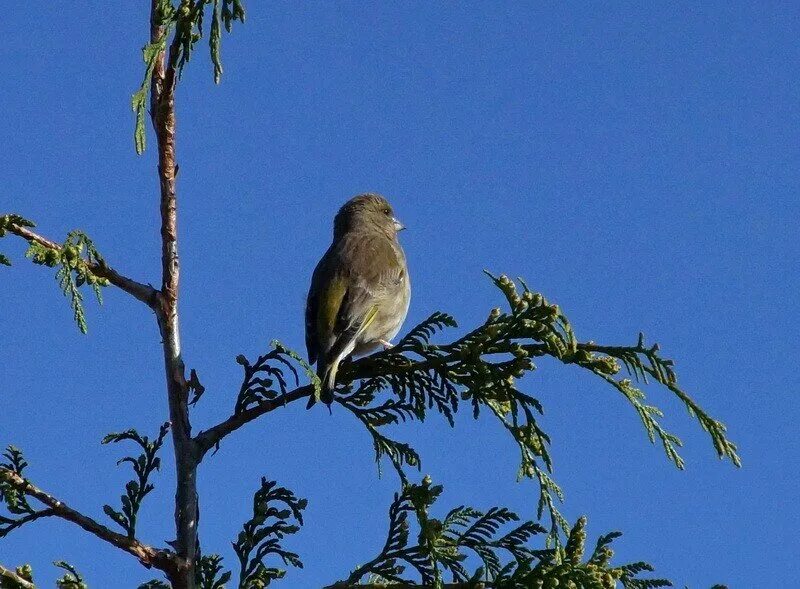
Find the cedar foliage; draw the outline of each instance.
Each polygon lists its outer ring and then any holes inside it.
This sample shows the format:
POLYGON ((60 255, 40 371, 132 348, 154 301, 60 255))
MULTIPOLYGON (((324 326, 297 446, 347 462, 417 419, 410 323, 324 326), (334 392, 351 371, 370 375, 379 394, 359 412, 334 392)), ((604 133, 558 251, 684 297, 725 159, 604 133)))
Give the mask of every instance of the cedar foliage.
MULTIPOLYGON (((646 563, 612 564, 612 544, 620 532, 602 534, 588 554, 585 517, 571 525, 557 508, 565 494, 552 476, 551 435, 541 427, 542 402, 520 389, 519 380, 536 369, 534 360, 545 355, 590 372, 618 391, 637 413, 650 442, 661 444, 667 457, 677 468, 683 468, 680 439, 662 426, 663 411, 647 401, 643 387, 653 384, 676 396, 709 435, 717 455, 739 466, 740 460, 723 424, 706 413, 680 386, 671 360, 661 356, 658 344, 647 346, 641 333, 633 346, 605 346, 579 339, 563 310, 522 282, 488 274, 506 307, 492 309, 483 323, 453 340, 444 339, 444 333, 457 327, 455 318, 439 310, 410 330, 394 348, 342 365, 335 400, 371 436, 378 465, 387 460, 397 476, 399 488, 389 508, 387 539, 375 556, 329 587, 380 586, 542 588, 641 589, 670 586, 669 580, 647 577, 653 568, 646 563), (384 428, 438 416, 451 427, 466 416, 478 419, 485 415, 505 432, 519 453, 518 479, 531 479, 538 492, 538 508, 525 519, 501 506, 482 510, 462 504, 444 513, 434 507, 443 489, 428 477, 418 478, 423 458, 409 443, 389 438, 384 428)), ((231 544, 233 555, 205 554, 198 548, 194 562, 181 565, 194 573, 181 587, 259 589, 276 583, 313 556, 283 544, 301 531, 306 500, 265 477, 254 493, 252 515, 231 544)), ((144 73, 142 83, 132 96, 135 150, 141 154, 146 148, 145 118, 149 110, 165 106, 150 104, 162 63, 178 79, 203 38, 207 37, 214 82, 220 82, 222 30, 231 32, 234 21, 246 22, 242 0, 152 0, 151 26, 157 32, 143 48, 144 73)), ((88 332, 82 292, 88 287, 102 303, 101 289, 112 284, 128 289, 121 277, 111 270, 90 238, 81 231, 71 231, 61 245, 32 233, 35 223, 17 214, 0 215, 0 238, 13 233, 29 242, 26 256, 39 265, 55 268, 58 286, 67 298, 78 329, 88 332)), ((195 439, 202 454, 243 424, 272 410, 275 403, 287 403, 319 392, 319 380, 301 356, 275 341, 271 349, 251 362, 242 354, 235 359, 245 372, 227 423, 234 424, 217 436, 195 439)), ((170 427, 165 423, 153 439, 132 430, 106 435, 102 444, 133 443, 141 453, 123 457, 118 464, 129 464, 135 476, 126 484, 120 509, 105 504, 101 511, 125 532, 111 541, 127 550, 124 537, 141 547, 136 528, 137 516, 162 464, 158 455, 170 427)), ((0 464, 0 538, 43 517, 66 517, 28 478, 28 465, 21 451, 9 445, 0 464)), ((153 579, 138 589, 170 588, 180 576, 172 567, 182 557, 169 546, 154 549, 153 563, 165 573, 167 580, 153 579)), ((32 569, 25 564, 13 570, 0 566, 0 589, 28 589, 34 586, 32 569)), ((65 574, 55 583, 61 589, 87 589, 87 583, 71 564, 55 561, 65 574)), ((205 390, 194 369, 184 384, 189 406, 199 402, 205 390)), ((1 265, 11 265, 11 259, 0 253, 1 265)), ((217 550, 224 547, 216 538, 208 540, 217 550)), ((151 289, 154 301, 162 293, 151 289)))

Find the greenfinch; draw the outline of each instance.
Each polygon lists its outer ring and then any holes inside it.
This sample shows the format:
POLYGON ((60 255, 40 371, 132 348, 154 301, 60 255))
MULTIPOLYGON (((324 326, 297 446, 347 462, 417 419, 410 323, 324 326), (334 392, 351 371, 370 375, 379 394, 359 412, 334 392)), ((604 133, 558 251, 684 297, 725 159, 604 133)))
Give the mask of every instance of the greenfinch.
MULTIPOLYGON (((390 341, 399 331, 406 317, 410 300, 410 285, 405 254, 398 240, 398 234, 404 227, 395 217, 392 207, 383 196, 369 193, 356 196, 343 205, 335 216, 332 243, 315 268, 307 299, 305 319, 306 339, 309 361, 317 364, 317 372, 322 384, 320 400, 328 405, 332 404, 338 366, 348 356, 364 355, 381 347, 391 347, 390 341)), ((308 406, 312 406, 316 400, 313 395, 308 406)))

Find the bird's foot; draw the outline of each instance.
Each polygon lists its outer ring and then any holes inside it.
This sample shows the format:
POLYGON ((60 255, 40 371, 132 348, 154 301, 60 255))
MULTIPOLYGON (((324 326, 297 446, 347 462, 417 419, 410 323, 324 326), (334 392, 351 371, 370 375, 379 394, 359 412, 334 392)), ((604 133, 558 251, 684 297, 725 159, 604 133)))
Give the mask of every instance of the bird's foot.
POLYGON ((383 346, 385 350, 388 350, 394 347, 394 344, 386 340, 381 339, 377 341, 383 346))

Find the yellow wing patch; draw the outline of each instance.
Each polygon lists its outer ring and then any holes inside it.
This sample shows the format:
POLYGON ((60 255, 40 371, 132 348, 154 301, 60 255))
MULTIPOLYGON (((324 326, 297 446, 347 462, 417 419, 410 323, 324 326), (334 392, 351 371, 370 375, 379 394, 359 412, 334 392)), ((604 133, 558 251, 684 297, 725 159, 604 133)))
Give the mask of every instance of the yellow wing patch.
POLYGON ((337 277, 330 281, 325 290, 321 292, 318 300, 317 313, 317 333, 319 334, 321 343, 333 333, 335 324, 347 289, 346 281, 342 277, 337 277))

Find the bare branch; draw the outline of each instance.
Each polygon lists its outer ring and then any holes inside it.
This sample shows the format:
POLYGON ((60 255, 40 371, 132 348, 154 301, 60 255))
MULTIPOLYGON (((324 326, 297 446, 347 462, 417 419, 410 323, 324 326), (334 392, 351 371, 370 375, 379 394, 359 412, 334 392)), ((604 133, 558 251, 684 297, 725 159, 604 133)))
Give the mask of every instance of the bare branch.
POLYGON ((151 547, 137 540, 115 532, 91 518, 82 514, 51 495, 35 486, 18 474, 8 469, 0 468, 0 480, 8 484, 26 495, 36 499, 49 508, 50 515, 72 522, 97 537, 137 557, 142 564, 148 568, 154 567, 169 573, 186 567, 181 565, 180 559, 170 551, 151 547))
POLYGON ((4 567, 0 564, 0 579, 6 579, 18 585, 23 589, 36 589, 33 583, 30 582, 20 576, 15 572, 4 567))
MULTIPOLYGON (((152 286, 138 282, 121 274, 104 263, 87 263, 91 272, 97 276, 108 279, 110 283, 152 308, 155 308, 157 291, 152 286)), ((12 222, 6 229, 10 232, 19 236, 29 242, 37 243, 49 249, 60 251, 61 245, 34 232, 28 228, 12 222)))
POLYGON ((224 421, 209 429, 201 432, 194 439, 200 460, 211 449, 217 446, 224 437, 263 415, 297 400, 307 397, 312 394, 314 390, 312 384, 298 388, 273 400, 264 401, 257 406, 233 415, 224 421))

